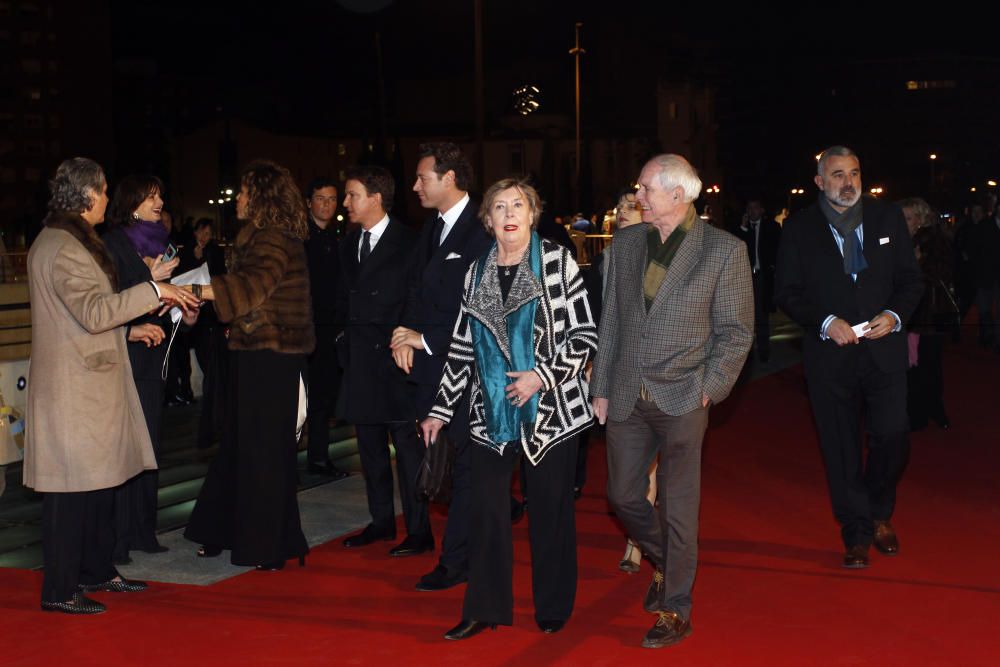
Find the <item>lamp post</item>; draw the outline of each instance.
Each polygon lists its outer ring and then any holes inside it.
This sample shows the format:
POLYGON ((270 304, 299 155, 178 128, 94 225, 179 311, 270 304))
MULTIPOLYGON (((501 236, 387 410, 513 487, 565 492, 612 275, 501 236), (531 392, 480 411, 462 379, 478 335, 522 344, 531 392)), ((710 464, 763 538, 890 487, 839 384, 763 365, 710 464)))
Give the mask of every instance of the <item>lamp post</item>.
POLYGON ((937 153, 932 153, 929 155, 930 167, 930 182, 929 191, 933 191, 935 186, 935 164, 938 157, 937 153))
POLYGON ((575 23, 575 46, 568 52, 575 57, 575 106, 576 128, 575 153, 576 157, 574 175, 575 184, 574 199, 574 210, 580 210, 580 198, 581 150, 581 97, 580 74, 580 56, 586 53, 580 46, 580 28, 584 25, 580 22, 575 23))
POLYGON ((527 175, 527 159, 526 155, 527 149, 525 134, 525 120, 528 115, 538 110, 540 106, 539 97, 540 91, 538 87, 534 85, 528 84, 519 87, 513 91, 514 103, 514 108, 521 117, 521 171, 522 177, 527 175))

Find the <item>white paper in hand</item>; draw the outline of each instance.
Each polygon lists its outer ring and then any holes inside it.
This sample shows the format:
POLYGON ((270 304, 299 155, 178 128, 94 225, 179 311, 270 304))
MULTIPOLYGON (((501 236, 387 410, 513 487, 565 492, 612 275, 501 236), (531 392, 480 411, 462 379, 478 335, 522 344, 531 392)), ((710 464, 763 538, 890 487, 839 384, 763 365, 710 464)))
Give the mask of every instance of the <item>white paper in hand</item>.
POLYGON ((864 337, 865 332, 869 325, 869 321, 865 321, 851 327, 857 337, 860 338, 864 337))
MULTIPOLYGON (((171 284, 180 286, 184 285, 197 284, 205 285, 210 283, 211 279, 206 261, 199 267, 173 277, 170 281, 171 284)), ((179 322, 183 314, 179 307, 173 307, 170 311, 170 316, 173 323, 179 322)))

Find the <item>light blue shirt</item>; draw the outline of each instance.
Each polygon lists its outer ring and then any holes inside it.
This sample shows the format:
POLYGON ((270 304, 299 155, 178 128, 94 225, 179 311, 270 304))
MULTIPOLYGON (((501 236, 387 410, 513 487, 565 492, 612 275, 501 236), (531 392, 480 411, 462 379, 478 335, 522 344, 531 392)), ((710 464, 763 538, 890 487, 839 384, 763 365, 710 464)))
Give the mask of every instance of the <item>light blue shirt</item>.
MULTIPOLYGON (((821 324, 819 335, 822 340, 828 340, 827 330, 830 324, 837 316, 830 314, 821 324)), ((832 225, 828 225, 832 234, 842 257, 844 253, 844 241, 838 231, 832 225)), ((889 313, 896 320, 896 325, 891 332, 897 332, 901 330, 901 320, 897 314, 889 309, 882 312, 889 313)), ((855 229, 855 233, 862 248, 864 239, 863 222, 855 229)), ((857 274, 852 274, 852 280, 856 282, 857 278, 857 274)))

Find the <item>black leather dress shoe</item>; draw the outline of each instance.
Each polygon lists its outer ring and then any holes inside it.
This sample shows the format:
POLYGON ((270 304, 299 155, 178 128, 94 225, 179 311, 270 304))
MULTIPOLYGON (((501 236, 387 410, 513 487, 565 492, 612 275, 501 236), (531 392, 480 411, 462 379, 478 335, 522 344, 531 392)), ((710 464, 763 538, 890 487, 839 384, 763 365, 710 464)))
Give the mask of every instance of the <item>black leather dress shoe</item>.
POLYGON ((141 551, 145 553, 155 554, 158 553, 164 553, 169 551, 170 548, 158 543, 151 547, 139 549, 141 551))
POLYGON ((537 625, 542 632, 548 634, 552 634, 561 630, 565 626, 565 621, 561 620, 538 620, 537 625))
POLYGON ((463 640, 471 637, 483 631, 488 627, 495 630, 497 625, 474 620, 462 620, 459 624, 444 634, 445 639, 452 640, 463 640))
POLYGON ((148 586, 146 582, 135 580, 130 580, 120 577, 98 584, 80 584, 79 589, 85 592, 94 592, 98 591, 111 592, 138 592, 146 590, 148 586))
POLYGON ((423 576, 418 582, 415 587, 417 591, 428 592, 438 591, 447 589, 468 581, 468 574, 464 572, 456 574, 450 574, 445 566, 438 564, 431 572, 423 576))
POLYGON ((386 541, 395 539, 395 531, 382 531, 369 524, 364 530, 357 534, 346 538, 343 542, 344 546, 350 548, 365 546, 376 541, 386 541))
POLYGON ((103 613, 106 609, 105 605, 99 602, 86 597, 79 593, 75 593, 69 601, 63 602, 41 602, 41 609, 44 611, 51 611, 72 614, 96 614, 103 613))
POLYGON ((393 557, 402 557, 415 555, 426 552, 433 551, 434 547, 434 542, 433 537, 408 535, 400 544, 389 550, 389 555, 393 557))
POLYGON ((322 475, 329 478, 334 481, 348 477, 349 473, 336 467, 333 463, 329 461, 325 463, 308 463, 307 469, 309 474, 322 475))
POLYGON ((644 610, 649 613, 657 613, 660 609, 660 592, 662 588, 664 580, 663 574, 658 568, 654 574, 653 580, 648 588, 643 602, 644 610))

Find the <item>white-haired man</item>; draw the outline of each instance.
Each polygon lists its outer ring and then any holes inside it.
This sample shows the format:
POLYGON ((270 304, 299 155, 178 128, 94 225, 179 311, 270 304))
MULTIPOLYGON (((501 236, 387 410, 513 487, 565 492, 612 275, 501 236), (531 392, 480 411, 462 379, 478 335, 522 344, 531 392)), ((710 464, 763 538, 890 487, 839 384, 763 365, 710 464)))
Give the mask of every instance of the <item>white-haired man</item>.
POLYGON ((680 641, 690 634, 691 591, 696 573, 701 451, 710 405, 726 398, 737 378, 752 343, 754 327, 752 278, 745 246, 737 238, 700 221, 693 206, 702 186, 694 168, 680 155, 660 155, 647 162, 640 175, 637 196, 646 224, 619 230, 611 247, 604 307, 591 387, 594 410, 600 423, 607 421, 609 501, 629 534, 658 568, 644 602, 646 610, 659 616, 641 644, 656 649, 680 641), (661 462, 657 472, 658 492, 663 499, 655 509, 646 498, 649 467, 658 454, 661 462))

